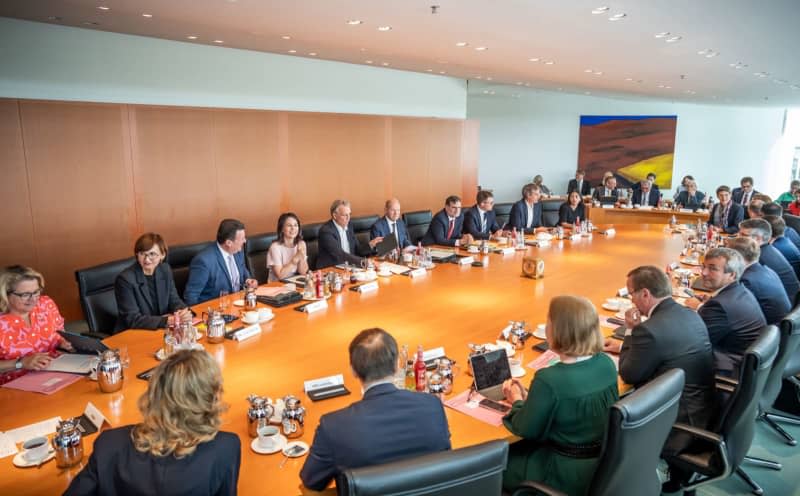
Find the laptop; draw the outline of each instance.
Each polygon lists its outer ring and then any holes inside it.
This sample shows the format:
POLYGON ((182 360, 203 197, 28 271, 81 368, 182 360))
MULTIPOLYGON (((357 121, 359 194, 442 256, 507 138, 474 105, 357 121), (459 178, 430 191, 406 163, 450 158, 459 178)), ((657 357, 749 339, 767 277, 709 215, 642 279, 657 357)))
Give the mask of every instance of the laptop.
POLYGON ((384 237, 382 241, 376 245, 375 249, 379 258, 385 255, 395 249, 398 248, 398 244, 396 235, 391 234, 384 237))
POLYGON ((469 358, 473 374, 475 388, 483 397, 497 401, 502 401, 504 397, 502 389, 503 382, 511 378, 511 373, 507 354, 505 348, 501 348, 496 350, 481 354, 469 356, 469 358))
POLYGON ((618 200, 619 199, 615 196, 600 196, 599 200, 602 206, 603 205, 607 205, 611 204, 611 205, 615 204, 618 200))

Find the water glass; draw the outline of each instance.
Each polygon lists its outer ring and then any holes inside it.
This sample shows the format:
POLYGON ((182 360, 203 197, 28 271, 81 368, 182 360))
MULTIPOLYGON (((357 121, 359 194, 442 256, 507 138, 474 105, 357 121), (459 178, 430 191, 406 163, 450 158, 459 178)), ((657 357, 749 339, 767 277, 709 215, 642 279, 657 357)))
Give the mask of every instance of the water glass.
POLYGON ((229 304, 229 292, 225 290, 221 290, 219 297, 219 309, 221 313, 226 314, 229 304))
POLYGON ((123 345, 118 348, 119 358, 120 356, 120 362, 123 368, 128 368, 130 365, 130 357, 127 346, 123 345))

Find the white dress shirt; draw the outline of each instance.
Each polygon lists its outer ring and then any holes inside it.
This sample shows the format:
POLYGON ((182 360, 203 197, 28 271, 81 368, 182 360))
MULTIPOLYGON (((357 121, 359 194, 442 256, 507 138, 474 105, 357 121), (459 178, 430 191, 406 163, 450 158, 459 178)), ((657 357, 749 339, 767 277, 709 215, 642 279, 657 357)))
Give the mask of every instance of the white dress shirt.
POLYGON ((347 235, 347 230, 334 221, 334 224, 339 234, 342 250, 350 255, 350 248, 347 235))

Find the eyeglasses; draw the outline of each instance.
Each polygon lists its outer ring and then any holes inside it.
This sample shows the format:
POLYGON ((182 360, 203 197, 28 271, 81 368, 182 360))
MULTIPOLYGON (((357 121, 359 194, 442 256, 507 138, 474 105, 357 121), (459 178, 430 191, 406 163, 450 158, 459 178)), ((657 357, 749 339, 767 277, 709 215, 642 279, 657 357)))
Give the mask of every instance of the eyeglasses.
POLYGON ((23 300, 28 301, 29 301, 34 298, 38 298, 42 293, 42 289, 40 289, 33 292, 26 292, 22 293, 14 292, 9 293, 12 294, 23 300))
POLYGON ((148 259, 153 260, 158 259, 162 256, 160 252, 139 252, 138 255, 145 259, 148 259))

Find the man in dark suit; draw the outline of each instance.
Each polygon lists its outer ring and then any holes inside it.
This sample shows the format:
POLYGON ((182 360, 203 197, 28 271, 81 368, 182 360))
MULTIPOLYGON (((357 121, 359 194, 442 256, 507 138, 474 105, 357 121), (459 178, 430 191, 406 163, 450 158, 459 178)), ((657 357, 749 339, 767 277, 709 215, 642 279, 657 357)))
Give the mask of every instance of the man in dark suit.
POLYGON ((756 298, 768 324, 779 324, 790 311, 792 306, 790 301, 777 274, 770 268, 758 263, 760 249, 756 241, 748 237, 737 237, 727 241, 726 246, 738 252, 744 260, 745 268, 740 281, 756 298))
POLYGON ((533 183, 529 183, 522 188, 522 199, 513 204, 509 216, 509 221, 507 226, 507 230, 514 228, 529 234, 534 232, 539 228, 543 226, 542 213, 542 206, 540 202, 541 192, 539 186, 533 183))
POLYGON ((701 208, 705 208, 706 199, 704 193, 697 190, 697 183, 693 180, 687 180, 685 190, 678 192, 674 199, 676 204, 683 208, 690 209, 695 211, 701 208))
POLYGON ((488 240, 493 236, 501 233, 501 226, 497 224, 496 216, 493 210, 494 200, 493 195, 490 191, 482 190, 478 192, 476 199, 476 204, 465 212, 464 216, 463 231, 471 235, 474 239, 483 240, 488 240))
POLYGON ((415 248, 411 244, 406 226, 401 217, 401 207, 398 199, 394 198, 387 201, 385 205, 385 215, 372 225, 370 231, 370 239, 383 238, 390 235, 394 235, 397 239, 398 248, 402 250, 415 248))
MULTIPOLYGON (((626 335, 620 349, 618 341, 611 339, 606 341, 606 351, 619 351, 619 374, 625 382, 639 387, 671 368, 682 368, 685 373, 685 383, 680 403, 677 421, 705 429, 713 413, 715 405, 715 388, 712 347, 704 322, 695 312, 676 303, 672 298, 672 287, 668 276, 655 266, 641 266, 628 273, 626 286, 636 308, 626 312, 626 335), (650 317, 642 323, 641 314, 650 317)), ((689 444, 691 438, 673 434, 668 438, 663 453, 674 454, 689 444)))
POLYGON ((740 187, 735 188, 732 192, 732 199, 734 203, 747 207, 755 195, 759 194, 758 190, 754 190, 753 181, 753 177, 745 176, 740 181, 740 187))
POLYGON ((659 192, 653 190, 651 183, 647 180, 639 182, 640 187, 633 191, 632 202, 634 205, 649 206, 657 206, 659 199, 659 192))
POLYGON ((739 224, 744 218, 744 211, 742 207, 731 200, 730 187, 722 185, 717 188, 716 193, 719 203, 716 203, 711 209, 707 223, 710 226, 729 234, 736 234, 739 230, 739 224))
POLYGON ((586 196, 590 194, 591 190, 591 186, 588 182, 584 180, 585 176, 585 172, 582 170, 577 170, 575 175, 575 179, 571 179, 568 184, 567 195, 573 191, 577 191, 582 196, 586 196))
POLYGON ((771 224, 772 234, 770 244, 780 252, 789 263, 793 269, 796 275, 800 280, 800 251, 785 235, 786 224, 782 217, 773 215, 767 215, 762 218, 771 224))
POLYGON ((434 396, 399 389, 392 383, 397 370, 398 349, 395 339, 383 329, 374 328, 361 331, 349 345, 350 366, 363 389, 363 399, 343 409, 323 415, 319 422, 309 454, 299 475, 305 487, 321 492, 342 470, 381 464, 401 459, 451 449, 450 433, 441 401, 434 396))
POLYGON ((758 262, 774 270, 780 278, 787 295, 790 301, 794 302, 800 290, 800 281, 791 265, 781 253, 773 246, 769 242, 772 236, 772 229, 770 223, 763 219, 748 219, 740 223, 740 235, 754 239, 760 246, 761 253, 758 262))
POLYGON ((603 198, 613 197, 615 200, 619 198, 619 192, 617 188, 617 182, 615 176, 607 176, 604 182, 604 187, 600 187, 595 189, 592 197, 594 201, 602 201, 603 198))
MULTIPOLYGON (((662 196, 660 190, 656 183, 656 174, 653 172, 649 172, 644 180, 649 181, 650 185, 650 189, 659 197, 662 196)), ((640 190, 643 182, 636 182, 630 187, 634 192, 640 190)))
POLYGON ((225 219, 219 224, 216 241, 195 256, 190 263, 188 280, 184 292, 184 300, 189 306, 218 297, 221 291, 227 291, 231 293, 241 290, 243 285, 250 287, 257 287, 258 283, 251 275, 245 264, 244 254, 242 249, 246 241, 244 224, 235 219, 225 219))
POLYGON ((363 257, 369 256, 376 245, 382 241, 384 237, 375 237, 368 242, 368 246, 363 247, 359 245, 353 229, 350 224, 351 210, 350 203, 346 200, 335 200, 330 207, 331 219, 320 227, 318 238, 318 252, 316 264, 316 268, 320 269, 347 262, 358 267, 363 257))
MULTIPOLYGON (((767 203, 762 206, 762 215, 768 215, 783 216, 783 207, 777 203, 773 202, 771 203, 767 203)), ((800 250, 800 235, 792 226, 786 225, 784 232, 784 236, 791 241, 800 250)))
MULTIPOLYGON (((738 377, 738 368, 745 350, 758 338, 761 328, 766 325, 766 319, 756 299, 750 291, 738 281, 744 271, 744 260, 738 252, 728 248, 715 248, 706 253, 702 271, 703 286, 713 291, 712 296, 706 299, 698 309, 698 314, 706 325, 714 353, 715 367, 718 374, 734 377, 738 377)), ((698 299, 687 300, 687 306, 697 308, 698 299)))
POLYGON ((433 218, 427 232, 422 240, 422 244, 426 246, 430 245, 459 246, 466 245, 472 242, 473 238, 469 233, 463 232, 463 226, 464 216, 461 211, 461 200, 458 196, 452 195, 446 198, 444 209, 436 214, 433 218))

